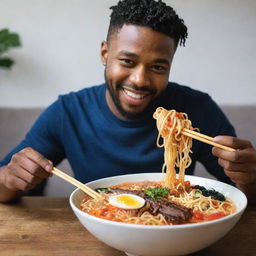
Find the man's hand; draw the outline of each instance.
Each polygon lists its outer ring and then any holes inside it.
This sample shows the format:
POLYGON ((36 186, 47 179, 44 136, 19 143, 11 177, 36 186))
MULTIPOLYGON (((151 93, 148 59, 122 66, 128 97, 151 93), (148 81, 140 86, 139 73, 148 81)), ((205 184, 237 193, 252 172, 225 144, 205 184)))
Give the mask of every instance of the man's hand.
POLYGON ((239 188, 245 193, 250 201, 256 202, 256 151, 253 147, 250 141, 228 136, 218 136, 214 138, 214 142, 231 147, 238 150, 234 152, 230 152, 213 146, 212 152, 218 159, 218 163, 223 167, 226 174, 236 185, 239 188))
POLYGON ((32 189, 44 179, 50 177, 53 166, 52 162, 48 160, 42 155, 31 148, 26 148, 13 155, 11 160, 8 165, 1 168, 0 175, 0 183, 8 189, 12 191, 17 191, 21 190, 23 191, 32 189))

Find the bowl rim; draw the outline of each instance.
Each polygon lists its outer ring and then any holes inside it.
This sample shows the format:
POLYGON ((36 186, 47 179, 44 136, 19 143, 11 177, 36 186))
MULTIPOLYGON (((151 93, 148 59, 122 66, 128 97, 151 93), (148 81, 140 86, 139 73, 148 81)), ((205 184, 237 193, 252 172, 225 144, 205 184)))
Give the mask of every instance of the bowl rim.
MULTIPOLYGON (((230 219, 234 218, 240 214, 241 216, 248 204, 247 198, 243 192, 237 188, 229 184, 220 181, 198 176, 190 175, 185 175, 185 178, 197 178, 207 181, 207 180, 212 181, 223 184, 226 186, 230 187, 240 194, 243 198, 243 204, 241 207, 241 209, 229 215, 219 219, 198 223, 193 223, 173 225, 152 225, 134 224, 119 222, 114 221, 100 218, 89 214, 83 211, 77 207, 73 201, 75 194, 79 191, 83 192, 78 188, 77 188, 71 193, 69 198, 69 202, 73 211, 77 211, 81 215, 85 217, 90 220, 98 222, 103 224, 129 228, 138 228, 147 230, 150 229, 168 229, 166 230, 173 229, 184 229, 194 227, 199 227, 212 225, 223 222, 230 219)), ((138 176, 151 175, 159 175, 159 173, 136 173, 134 174, 129 174, 113 176, 108 177, 99 179, 87 183, 85 184, 89 186, 95 182, 101 182, 109 179, 116 178, 116 179, 134 175, 138 176)))

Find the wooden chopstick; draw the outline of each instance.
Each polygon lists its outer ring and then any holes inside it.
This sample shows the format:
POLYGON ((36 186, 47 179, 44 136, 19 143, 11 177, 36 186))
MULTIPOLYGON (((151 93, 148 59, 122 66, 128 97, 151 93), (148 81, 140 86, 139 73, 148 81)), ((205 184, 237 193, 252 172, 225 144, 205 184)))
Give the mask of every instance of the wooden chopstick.
POLYGON ((52 171, 52 173, 61 178, 74 185, 79 188, 87 194, 93 198, 97 200, 102 199, 102 196, 98 193, 86 185, 77 180, 65 173, 58 169, 54 167, 52 171))
POLYGON ((196 132, 195 131, 184 128, 182 132, 182 134, 183 134, 187 136, 200 141, 225 150, 232 152, 236 151, 236 150, 230 147, 222 145, 213 141, 213 138, 209 136, 196 132))

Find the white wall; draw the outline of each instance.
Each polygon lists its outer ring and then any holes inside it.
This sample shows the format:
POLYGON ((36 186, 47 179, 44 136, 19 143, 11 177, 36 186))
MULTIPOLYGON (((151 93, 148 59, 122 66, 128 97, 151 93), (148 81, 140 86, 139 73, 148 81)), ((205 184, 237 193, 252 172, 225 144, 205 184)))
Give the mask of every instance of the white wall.
MULTIPOLYGON (((109 6, 116 4, 117 0, 5 0, 0 0, 0 28, 7 28, 20 34, 23 46, 8 53, 16 62, 11 71, 5 70, 0 70, 0 107, 39 107, 46 106, 56 99, 57 95, 103 82, 103 68, 100 62, 99 51, 101 41, 105 39, 109 18, 109 6)), ((189 38, 185 48, 179 48, 173 64, 171 80, 208 92, 219 104, 256 104, 256 52, 254 48, 256 44, 256 0, 251 0, 165 0, 172 5, 184 20, 189 29, 189 38)))

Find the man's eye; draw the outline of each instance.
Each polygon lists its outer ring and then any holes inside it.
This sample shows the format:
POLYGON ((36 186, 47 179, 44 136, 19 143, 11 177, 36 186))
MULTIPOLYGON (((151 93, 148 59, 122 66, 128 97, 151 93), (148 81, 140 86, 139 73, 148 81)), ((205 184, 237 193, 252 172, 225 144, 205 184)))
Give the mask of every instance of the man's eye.
POLYGON ((165 71, 168 69, 164 66, 156 65, 154 65, 151 67, 155 70, 160 71, 165 71))
POLYGON ((130 65, 134 64, 134 62, 132 60, 128 59, 120 59, 120 60, 123 64, 130 65))

